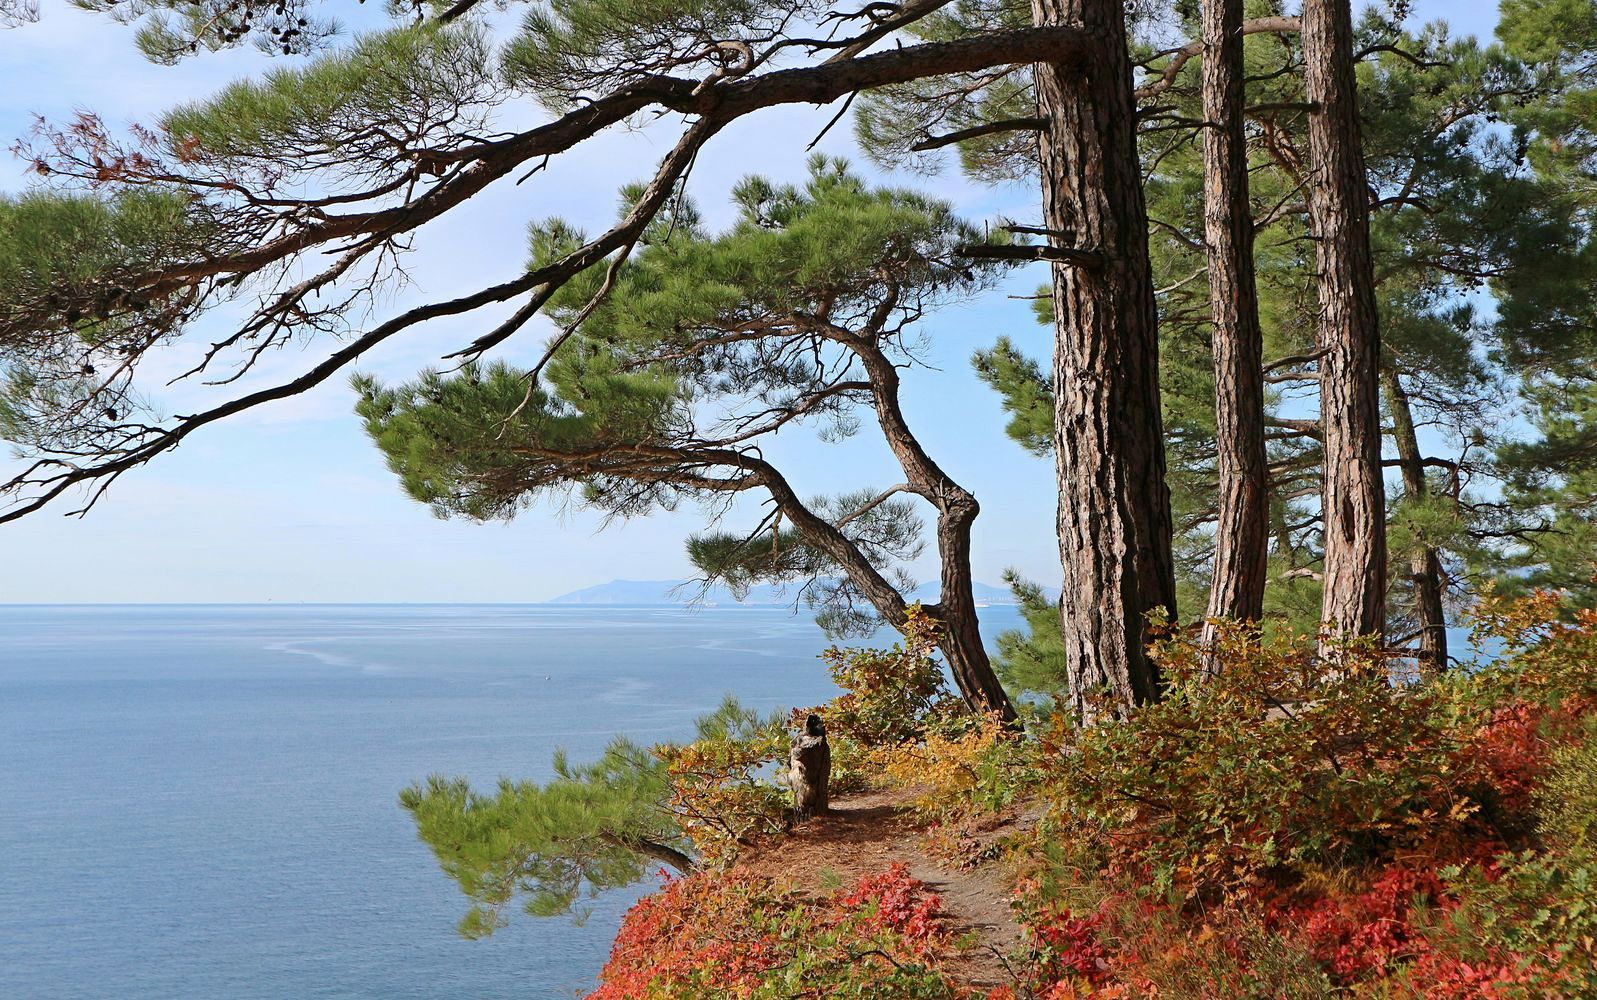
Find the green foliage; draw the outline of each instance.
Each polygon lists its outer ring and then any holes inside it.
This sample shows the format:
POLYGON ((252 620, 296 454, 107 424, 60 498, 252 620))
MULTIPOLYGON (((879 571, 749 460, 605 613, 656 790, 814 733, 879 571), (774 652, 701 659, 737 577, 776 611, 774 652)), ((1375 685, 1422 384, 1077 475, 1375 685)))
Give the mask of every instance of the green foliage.
POLYGON ((0 311, 0 437, 21 446, 80 448, 96 431, 125 417, 130 401, 125 392, 131 354, 178 332, 191 316, 192 300, 177 290, 155 293, 131 291, 132 280, 202 252, 214 230, 206 213, 185 195, 153 187, 128 190, 110 196, 35 191, 19 196, 0 196, 0 301, 7 303, 0 311))
POLYGON ((1587 67, 1593 66, 1590 50, 1597 37, 1597 10, 1580 0, 1500 0, 1497 35, 1508 48, 1521 58, 1540 63, 1553 63, 1573 56, 1587 67))
POLYGON ((104 198, 36 190, 25 195, 0 197, 0 292, 8 302, 25 302, 55 288, 88 283, 120 270, 157 267, 175 251, 192 248, 197 237, 188 220, 188 197, 155 190, 133 190, 104 198))
MULTIPOLYGON (((934 172, 941 166, 938 153, 925 154, 912 149, 929 124, 941 135, 1011 119, 1035 117, 1038 108, 1031 84, 1031 66, 1017 66, 1001 74, 965 75, 954 79, 934 78, 881 88, 862 94, 855 117, 855 138, 867 155, 880 165, 934 172), (948 100, 949 93, 959 94, 958 100, 948 100)), ((907 27, 910 34, 930 42, 970 37, 992 30, 1031 26, 1032 14, 1029 5, 1008 0, 960 0, 940 8, 907 27)), ((1033 178, 1037 169, 1035 133, 1023 131, 1002 131, 963 141, 956 146, 960 164, 966 175, 983 183, 1033 178)))
POLYGON ((780 0, 774 3, 755 0, 677 0, 666 4, 645 0, 552 0, 547 4, 530 6, 519 32, 506 47, 503 56, 505 78, 514 86, 529 90, 546 106, 560 113, 572 108, 580 96, 596 97, 613 91, 648 74, 717 75, 748 70, 755 46, 775 40, 791 18, 822 13, 829 5, 815 0, 780 0))
POLYGON ((373 379, 357 376, 352 382, 360 396, 356 411, 410 496, 432 506, 438 516, 462 515, 481 520, 510 517, 544 492, 586 487, 592 497, 613 483, 597 462, 593 477, 585 481, 572 473, 583 468, 581 456, 651 440, 685 404, 676 381, 653 373, 632 374, 618 371, 610 358, 567 356, 554 376, 583 406, 569 405, 529 382, 526 374, 501 363, 466 366, 453 376, 426 372, 417 381, 392 388, 380 387, 373 379))
POLYGON ((518 894, 525 895, 525 911, 538 917, 570 912, 581 898, 638 881, 646 875, 650 847, 683 845, 683 837, 661 805, 669 794, 665 766, 644 749, 618 738, 595 763, 574 767, 562 752, 555 759, 556 778, 544 785, 502 779, 493 794, 475 792, 465 779, 434 776, 401 792, 400 801, 416 822, 419 837, 428 844, 444 871, 473 904, 458 928, 465 937, 485 937, 504 923, 503 908, 518 894))
POLYGON ((1005 428, 1007 434, 1031 453, 1040 457, 1052 455, 1054 444, 1054 396, 1048 375, 1038 363, 1022 354, 1008 337, 1001 337, 992 349, 975 353, 972 363, 979 378, 1001 396, 1003 409, 1012 417, 1005 428))
MULTIPOLYGON (((987 288, 995 271, 966 263, 956 249, 986 238, 943 203, 902 189, 868 187, 840 161, 817 157, 802 188, 749 177, 735 188, 738 220, 719 236, 705 232, 692 205, 681 198, 650 226, 628 262, 614 269, 602 262, 554 293, 547 306, 551 319, 573 329, 538 376, 500 364, 477 365, 392 388, 357 378, 358 412, 408 492, 443 515, 506 519, 547 493, 568 496, 610 515, 633 516, 755 488, 786 489, 785 480, 758 452, 762 436, 808 421, 825 439, 854 433, 860 425, 855 410, 896 396, 899 376, 892 362, 908 358, 908 329, 927 309, 987 288)), ((762 580, 795 584, 833 632, 856 632, 877 624, 837 556, 836 534, 824 548, 795 521, 769 520, 747 535, 707 534, 691 540, 688 554, 707 576, 740 590, 762 580)), ((920 520, 909 501, 863 489, 802 504, 885 577, 921 552, 920 520)), ((529 243, 534 267, 567 251, 582 237, 560 219, 532 226, 529 243)))
POLYGON ((1530 441, 1509 442, 1498 447, 1497 458, 1508 479, 1505 500, 1514 510, 1543 518, 1540 530, 1519 535, 1519 544, 1494 552, 1493 578, 1504 593, 1526 593, 1539 588, 1566 588, 1577 606, 1597 604, 1597 380, 1582 375, 1569 378, 1546 377, 1531 384, 1525 392, 1533 406, 1529 419, 1540 436, 1530 441))
MULTIPOLYGON (((134 44, 150 61, 168 66, 203 50, 213 52, 251 41, 259 50, 272 55, 305 55, 323 48, 343 30, 336 20, 314 16, 315 0, 208 0, 141 0, 135 4, 118 0, 71 0, 75 7, 103 14, 125 25, 137 25, 134 44)), ((438 7, 444 0, 388 0, 388 13, 395 18, 413 15, 426 6, 438 7)))
MULTIPOLYGON (((17 310, 43 309, 42 323, 58 324, 92 337, 97 334, 92 315, 77 308, 74 299, 95 295, 107 300, 118 297, 117 276, 156 270, 197 250, 206 238, 206 224, 192 216, 190 199, 186 195, 154 189, 133 189, 107 197, 36 190, 19 196, 0 196, 0 298, 17 310)), ((8 336, 0 344, 7 351, 26 346, 8 336)))
POLYGON ((639 881, 664 863, 685 874, 705 863, 729 863, 749 837, 777 832, 785 827, 788 797, 772 767, 786 759, 788 744, 780 713, 761 716, 728 697, 715 711, 697 720, 694 741, 644 748, 624 738, 615 739, 595 762, 574 765, 562 750, 554 756, 555 778, 546 783, 502 779, 492 793, 475 791, 464 778, 431 777, 404 790, 399 798, 442 868, 472 904, 458 927, 466 937, 484 937, 505 924, 504 908, 519 895, 530 916, 551 916, 576 911, 580 900, 639 881))
POLYGON ((821 656, 842 694, 819 710, 831 733, 836 732, 868 748, 902 743, 920 738, 932 716, 947 707, 951 699, 941 665, 933 658, 938 626, 913 605, 903 628, 904 641, 886 650, 828 648, 821 656))
POLYGON ((1025 628, 1002 631, 995 639, 994 668, 1007 689, 1014 692, 1051 696, 1065 694, 1068 690, 1059 607, 1038 585, 1022 578, 1014 570, 1007 570, 1003 576, 1017 601, 1025 628))
POLYGON ((262 79, 236 82, 209 99, 176 107, 162 118, 162 125, 178 158, 281 171, 287 163, 295 174, 329 170, 384 179, 413 169, 415 155, 423 150, 437 154, 467 141, 486 124, 488 109, 499 100, 490 41, 482 29, 473 25, 428 25, 363 35, 346 49, 320 57, 303 67, 273 70, 262 79))
MULTIPOLYGON (((656 223, 646 246, 617 279, 615 292, 583 326, 588 338, 639 348, 684 344, 741 324, 763 320, 774 343, 803 333, 800 314, 821 316, 850 329, 860 328, 890 289, 903 289, 907 306, 926 308, 946 298, 967 295, 986 288, 996 271, 990 266, 967 266, 954 251, 960 245, 986 241, 979 229, 957 218, 948 204, 906 189, 869 187, 841 161, 818 156, 810 160, 810 178, 802 187, 773 185, 758 176, 745 179, 733 189, 739 217, 728 231, 712 238, 697 227, 695 211, 675 209, 656 223)), ((694 374, 724 378, 721 391, 790 379, 806 369, 766 358, 770 372, 748 371, 738 364, 740 352, 728 349, 707 352, 694 374)), ((557 321, 574 315, 588 302, 587 288, 572 284, 552 304, 557 321)))
POLYGON ((1584 845, 1554 853, 1530 851, 1502 855, 1491 864, 1489 872, 1477 866, 1451 868, 1443 872, 1460 898, 1460 906, 1451 916, 1452 929, 1468 958, 1497 951, 1532 956, 1524 965, 1531 978, 1523 995, 1584 997, 1597 994, 1597 855, 1584 845))

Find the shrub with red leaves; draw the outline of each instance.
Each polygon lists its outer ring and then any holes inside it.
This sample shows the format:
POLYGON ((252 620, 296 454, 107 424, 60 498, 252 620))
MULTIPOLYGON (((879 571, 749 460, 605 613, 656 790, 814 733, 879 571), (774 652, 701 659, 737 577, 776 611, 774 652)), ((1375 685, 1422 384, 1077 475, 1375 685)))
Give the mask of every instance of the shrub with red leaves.
POLYGON ((884 873, 863 876, 854 888, 836 898, 835 905, 859 914, 862 926, 872 926, 901 935, 910 949, 925 958, 948 944, 948 932, 942 921, 943 912, 940 897, 930 891, 924 883, 910 876, 904 863, 895 863, 884 873))
POLYGON ((819 901, 801 897, 768 880, 737 873, 702 873, 668 883, 660 892, 639 902, 627 915, 592 1000, 631 1000, 654 997, 746 998, 750 1000, 795 996, 867 996, 908 1000, 962 996, 966 991, 945 978, 939 967, 955 950, 938 897, 899 864, 819 901))
POLYGON ((1380 872, 1365 891, 1346 895, 1322 897, 1300 911, 1301 935, 1313 954, 1344 982, 1370 975, 1383 975, 1424 949, 1424 940, 1411 921, 1416 906, 1435 907, 1443 898, 1443 885, 1433 870, 1395 867, 1380 872))

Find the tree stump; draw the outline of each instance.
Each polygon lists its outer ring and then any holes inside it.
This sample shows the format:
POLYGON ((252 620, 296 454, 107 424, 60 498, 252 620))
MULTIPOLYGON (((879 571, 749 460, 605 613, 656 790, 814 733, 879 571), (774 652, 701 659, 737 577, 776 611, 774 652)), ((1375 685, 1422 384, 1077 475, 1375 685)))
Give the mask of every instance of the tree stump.
POLYGON ((830 750, 823 723, 818 715, 810 714, 807 719, 804 732, 794 738, 790 751, 788 780, 794 796, 795 819, 802 820, 827 811, 830 768, 830 750))

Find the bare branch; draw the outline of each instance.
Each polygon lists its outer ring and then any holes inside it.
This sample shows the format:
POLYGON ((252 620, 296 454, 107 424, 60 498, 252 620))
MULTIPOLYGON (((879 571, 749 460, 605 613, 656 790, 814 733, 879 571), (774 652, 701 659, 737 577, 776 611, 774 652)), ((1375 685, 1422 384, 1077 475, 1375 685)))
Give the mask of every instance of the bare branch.
POLYGON ((1104 265, 1103 256, 1099 252, 1047 245, 1007 245, 967 244, 956 248, 956 252, 964 257, 1022 262, 1046 261, 1069 264, 1085 268, 1096 269, 1104 265))
POLYGON ((938 136, 932 136, 910 146, 911 151, 922 152, 944 147, 987 135, 1015 131, 1039 130, 1046 126, 1046 121, 1038 117, 1026 117, 990 122, 938 136))
MULTIPOLYGON (((1140 99, 1152 97, 1169 89, 1187 63, 1202 54, 1203 44, 1199 39, 1182 46, 1162 53, 1171 57, 1156 79, 1136 89, 1136 96, 1140 99)), ((1243 35, 1266 33, 1279 34, 1297 33, 1300 29, 1300 19, 1296 17, 1273 16, 1248 20, 1243 23, 1242 30, 1243 35)))

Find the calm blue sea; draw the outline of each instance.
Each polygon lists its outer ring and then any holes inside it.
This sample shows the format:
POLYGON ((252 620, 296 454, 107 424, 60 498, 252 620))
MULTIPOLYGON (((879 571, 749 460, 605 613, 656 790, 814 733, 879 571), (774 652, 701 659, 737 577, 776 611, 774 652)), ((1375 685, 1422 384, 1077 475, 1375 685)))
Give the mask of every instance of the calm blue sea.
MULTIPOLYGON (((594 754, 617 732, 650 742, 680 737, 728 691, 758 709, 816 703, 833 690, 816 656, 826 643, 813 623, 783 610, 528 606, 0 606, 0 998, 66 998, 570 997, 591 988, 630 894, 601 897, 586 925, 522 917, 487 941, 462 941, 453 931, 464 904, 416 836, 396 797, 401 787, 434 771, 489 783, 500 776, 547 777, 552 750, 563 745, 578 759, 594 754)), ((1019 623, 1013 607, 984 611, 987 634, 1019 623)))

